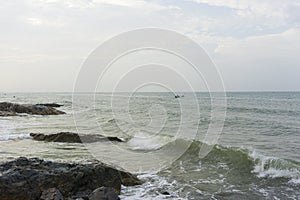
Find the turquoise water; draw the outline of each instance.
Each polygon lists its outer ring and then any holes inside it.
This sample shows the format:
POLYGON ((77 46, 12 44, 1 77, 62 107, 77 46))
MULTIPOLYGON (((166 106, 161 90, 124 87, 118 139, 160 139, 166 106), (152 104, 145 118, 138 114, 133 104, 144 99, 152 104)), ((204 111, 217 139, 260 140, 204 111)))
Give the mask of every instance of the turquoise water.
POLYGON ((1 102, 6 101, 20 103, 43 103, 54 102, 64 104, 60 109, 68 114, 57 116, 24 116, 0 118, 0 148, 2 161, 9 160, 19 156, 38 157, 51 160, 83 162, 87 160, 96 158, 122 167, 130 171, 138 172, 141 179, 145 180, 145 184, 141 186, 123 188, 122 199, 276 199, 300 199, 300 99, 300 92, 235 92, 227 94, 227 111, 223 129, 217 143, 206 157, 200 158, 199 153, 209 126, 212 121, 211 117, 210 96, 205 93, 197 93, 197 107, 192 103, 193 94, 186 93, 183 98, 175 99, 172 93, 140 93, 128 98, 129 94, 125 93, 114 95, 113 101, 110 94, 81 94, 76 96, 76 105, 72 104, 72 94, 52 93, 0 94, 1 102), (122 137, 126 142, 122 144, 103 143, 92 146, 80 144, 45 143, 31 140, 29 136, 30 132, 49 133, 56 133, 62 131, 77 131, 83 134, 100 133, 105 135, 122 137), (145 166, 161 167, 161 170, 150 170, 145 166), (166 191, 171 195, 162 195, 166 191), (184 111, 180 109, 185 104, 184 111))

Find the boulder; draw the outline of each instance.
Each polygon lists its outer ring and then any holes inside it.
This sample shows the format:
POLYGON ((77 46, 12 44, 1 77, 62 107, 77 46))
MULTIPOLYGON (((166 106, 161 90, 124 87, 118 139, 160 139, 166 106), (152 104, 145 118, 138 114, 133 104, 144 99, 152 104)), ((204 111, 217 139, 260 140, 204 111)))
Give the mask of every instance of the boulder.
POLYGON ((61 192, 61 196, 66 199, 73 199, 80 198, 85 199, 96 189, 103 186, 113 188, 118 193, 120 193, 121 185, 130 186, 141 184, 141 181, 135 176, 129 173, 105 164, 98 161, 94 161, 86 164, 72 163, 63 163, 47 161, 41 159, 21 157, 15 160, 0 164, 0 200, 24 200, 39 199, 46 196, 52 196, 59 197, 61 192))
POLYGON ((20 113, 24 113, 38 115, 54 115, 65 114, 65 112, 61 111, 58 110, 52 107, 42 105, 24 104, 18 104, 6 102, 2 102, 1 104, 0 102, 0 111, 13 114, 20 113))
POLYGON ((83 143, 81 142, 88 143, 103 141, 107 141, 122 142, 124 141, 117 137, 107 137, 100 135, 80 135, 80 137, 77 133, 67 132, 59 132, 61 133, 52 134, 48 134, 48 135, 40 133, 30 133, 30 136, 35 140, 39 141, 56 142, 75 143, 83 143))

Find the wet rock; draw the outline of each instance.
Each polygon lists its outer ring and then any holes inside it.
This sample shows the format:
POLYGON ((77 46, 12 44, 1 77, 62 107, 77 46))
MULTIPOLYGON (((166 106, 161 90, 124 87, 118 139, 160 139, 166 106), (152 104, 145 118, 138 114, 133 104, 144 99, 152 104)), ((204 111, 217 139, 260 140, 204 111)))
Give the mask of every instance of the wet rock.
POLYGON ((122 142, 124 141, 117 137, 107 137, 100 135, 80 135, 80 137, 77 133, 65 132, 59 132, 61 133, 51 134, 47 135, 39 133, 30 133, 30 136, 35 140, 39 141, 56 142, 75 143, 83 143, 81 142, 88 143, 103 141, 107 141, 122 142))
POLYGON ((0 117, 14 116, 16 116, 18 115, 14 112, 0 111, 0 117))
POLYGON ((3 112, 10 113, 13 115, 19 113, 24 113, 38 115, 54 115, 65 114, 65 112, 61 111, 58 110, 52 107, 40 105, 26 104, 18 104, 6 102, 2 102, 1 104, 0 102, 0 111, 3 112))
POLYGON ((66 132, 62 132, 60 133, 47 135, 38 133, 30 133, 30 136, 35 140, 39 141, 56 142, 76 143, 82 143, 82 142, 79 135, 75 133, 66 132))
POLYGON ((166 191, 162 191, 161 194, 166 195, 170 195, 170 193, 166 191))
POLYGON ((42 104, 35 104, 38 105, 42 106, 55 107, 62 107, 63 105, 55 103, 46 103, 42 104))
POLYGON ((135 176, 127 172, 115 168, 97 161, 88 164, 60 163, 41 160, 43 159, 33 158, 29 159, 24 157, 21 157, 15 160, 1 164, 0 165, 0 200, 25 200, 38 199, 42 196, 53 194, 59 197, 59 192, 50 190, 48 189, 55 188, 60 191, 60 192, 65 199, 71 198, 76 195, 80 198, 87 199, 83 196, 88 196, 94 190, 100 187, 111 187, 119 194, 121 189, 121 184, 127 186, 141 184, 141 181, 135 176))
POLYGON ((121 142, 125 142, 123 140, 117 137, 107 136, 109 137, 105 137, 110 141, 121 142))
POLYGON ((100 187, 102 188, 99 188, 93 191, 89 196, 89 200, 120 200, 120 198, 119 198, 117 193, 116 192, 113 188, 104 187, 100 187))
POLYGON ((64 199, 61 193, 58 189, 54 188, 50 188, 48 189, 43 191, 41 196, 40 199, 41 200, 62 200, 64 199))

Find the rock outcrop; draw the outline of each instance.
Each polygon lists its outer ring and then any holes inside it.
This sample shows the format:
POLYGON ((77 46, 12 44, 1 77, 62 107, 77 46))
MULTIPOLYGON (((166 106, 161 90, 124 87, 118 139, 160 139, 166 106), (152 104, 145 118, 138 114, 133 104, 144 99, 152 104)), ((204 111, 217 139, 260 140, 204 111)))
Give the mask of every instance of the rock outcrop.
POLYGON ((79 164, 61 163, 46 161, 36 158, 29 158, 21 157, 15 160, 1 164, 0 165, 0 200, 23 200, 40 199, 54 197, 62 197, 66 199, 89 199, 89 196, 94 197, 98 195, 106 195, 111 197, 115 197, 111 189, 100 189, 97 191, 93 191, 100 187, 107 187, 112 188, 119 194, 121 189, 121 185, 130 186, 141 184, 141 181, 135 176, 127 172, 115 168, 97 161, 86 164, 79 164))
POLYGON ((50 106, 41 105, 27 104, 18 104, 6 102, 2 102, 1 104, 0 102, 0 116, 14 116, 19 114, 20 113, 24 113, 36 115, 54 115, 65 114, 65 112, 58 110, 50 106))
POLYGON ((47 134, 35 133, 30 133, 30 136, 35 140, 39 141, 56 142, 75 143, 89 143, 103 141, 123 142, 124 141, 117 137, 107 137, 100 135, 80 135, 80 137, 77 133, 65 132, 60 132, 60 133, 45 135, 47 134))
POLYGON ((16 116, 18 115, 14 112, 2 111, 0 111, 0 118, 1 116, 4 117, 12 116, 16 116))
POLYGON ((38 105, 42 106, 55 107, 62 107, 63 105, 55 103, 45 103, 41 104, 35 104, 38 105))

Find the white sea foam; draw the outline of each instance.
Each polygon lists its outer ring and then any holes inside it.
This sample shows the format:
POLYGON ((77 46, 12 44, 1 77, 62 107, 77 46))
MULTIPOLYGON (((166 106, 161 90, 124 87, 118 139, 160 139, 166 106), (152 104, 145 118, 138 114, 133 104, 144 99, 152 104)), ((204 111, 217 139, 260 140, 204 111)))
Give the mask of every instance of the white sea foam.
POLYGON ((122 187, 123 194, 119 196, 121 199, 128 200, 134 200, 138 199, 153 200, 170 199, 179 200, 185 200, 186 198, 179 197, 179 192, 178 188, 180 187, 178 182, 174 180, 171 182, 167 181, 164 177, 161 177, 156 174, 152 174, 151 173, 147 174, 139 175, 138 178, 142 180, 147 180, 144 184, 136 186, 127 187, 123 186, 122 187), (171 193, 168 195, 164 195, 160 193, 164 191, 171 193))
POLYGON ((5 141, 9 139, 9 136, 14 129, 14 127, 11 121, 5 120, 0 120, 0 141, 5 141))
POLYGON ((0 141, 16 140, 19 139, 27 139, 31 138, 29 134, 10 134, 8 135, 1 135, 0 137, 0 141))
POLYGON ((154 135, 142 132, 138 132, 140 133, 135 134, 127 143, 130 149, 135 150, 157 150, 159 149, 168 143, 172 141, 172 138, 168 136, 154 135))
POLYGON ((28 134, 18 134, 14 133, 17 126, 16 124, 11 121, 5 120, 0 120, 0 141, 4 141, 20 139, 26 139, 30 138, 30 135, 28 134))
POLYGON ((290 180, 289 183, 296 184, 300 184, 300 178, 294 178, 290 180))
POLYGON ((257 151, 252 151, 249 156, 253 159, 256 164, 255 165, 253 170, 251 171, 254 173, 259 177, 279 178, 279 177, 292 179, 288 182, 296 184, 300 184, 300 173, 299 166, 290 162, 289 161, 274 157, 269 157, 262 154, 255 152, 257 151))

